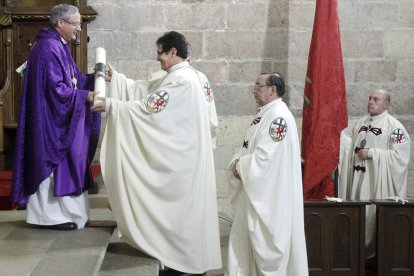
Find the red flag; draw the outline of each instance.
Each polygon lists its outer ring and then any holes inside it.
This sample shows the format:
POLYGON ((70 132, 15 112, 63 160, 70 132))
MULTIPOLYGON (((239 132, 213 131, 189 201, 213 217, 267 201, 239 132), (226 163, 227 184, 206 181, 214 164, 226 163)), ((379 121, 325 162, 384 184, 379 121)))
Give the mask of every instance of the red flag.
POLYGON ((303 174, 303 190, 305 199, 322 199, 325 195, 334 196, 333 174, 339 162, 340 136, 341 130, 347 127, 347 105, 344 73, 337 6, 337 0, 317 0, 312 37, 309 53, 305 84, 302 129, 302 157, 304 161, 303 174))

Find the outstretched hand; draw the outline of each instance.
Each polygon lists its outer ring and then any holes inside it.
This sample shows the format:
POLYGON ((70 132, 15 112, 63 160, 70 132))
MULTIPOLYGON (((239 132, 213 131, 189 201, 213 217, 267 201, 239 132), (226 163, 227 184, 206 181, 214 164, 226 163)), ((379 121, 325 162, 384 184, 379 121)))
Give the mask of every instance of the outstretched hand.
POLYGON ((89 91, 87 98, 87 102, 92 103, 94 99, 95 95, 99 93, 98 91, 89 91))
POLYGON ((112 78, 113 72, 113 68, 110 64, 109 62, 108 64, 105 71, 105 81, 110 82, 112 78))
POLYGON ((96 103, 93 107, 91 107, 90 111, 95 112, 96 112, 100 113, 105 112, 106 103, 105 98, 106 97, 98 97, 97 99, 98 101, 96 103))

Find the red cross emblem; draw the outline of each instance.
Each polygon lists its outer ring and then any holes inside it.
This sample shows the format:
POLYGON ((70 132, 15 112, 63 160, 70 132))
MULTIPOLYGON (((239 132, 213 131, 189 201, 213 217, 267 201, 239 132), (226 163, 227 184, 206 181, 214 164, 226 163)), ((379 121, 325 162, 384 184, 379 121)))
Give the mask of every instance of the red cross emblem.
POLYGON ((403 129, 398 128, 394 130, 391 135, 392 141, 397 144, 402 143, 406 142, 405 141, 405 139, 404 132, 401 130, 403 129))
POLYGON ((146 107, 147 107, 148 112, 155 113, 157 113, 163 110, 166 106, 168 102, 169 98, 169 94, 165 91, 161 90, 162 91, 157 91, 150 95, 150 96, 147 101, 146 107))
POLYGON ((211 87, 208 81, 205 81, 204 86, 203 84, 204 91, 206 98, 207 102, 209 102, 213 101, 214 96, 213 95, 211 87))
POLYGON ((281 117, 280 117, 276 119, 270 124, 269 130, 269 134, 273 141, 278 142, 284 139, 287 133, 287 124, 285 120, 281 117))

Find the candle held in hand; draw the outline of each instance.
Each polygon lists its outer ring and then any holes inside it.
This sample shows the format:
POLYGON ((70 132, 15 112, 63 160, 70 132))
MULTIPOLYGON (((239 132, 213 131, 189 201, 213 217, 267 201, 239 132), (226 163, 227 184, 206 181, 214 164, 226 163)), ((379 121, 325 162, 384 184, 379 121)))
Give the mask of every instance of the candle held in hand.
POLYGON ((93 105, 95 106, 100 102, 103 100, 99 100, 98 97, 105 97, 105 80, 106 58, 106 52, 104 48, 100 47, 99 46, 96 50, 95 81, 95 83, 94 90, 100 92, 94 96, 94 103, 93 105))

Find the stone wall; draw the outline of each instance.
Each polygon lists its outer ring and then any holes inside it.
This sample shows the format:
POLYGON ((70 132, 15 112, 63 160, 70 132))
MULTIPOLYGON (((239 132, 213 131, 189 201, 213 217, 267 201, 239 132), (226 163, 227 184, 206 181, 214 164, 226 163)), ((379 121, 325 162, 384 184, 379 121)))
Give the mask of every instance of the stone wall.
MULTIPOLYGON (((88 27, 90 39, 89 48, 89 68, 93 68, 95 47, 101 46, 106 48, 108 61, 119 71, 132 78, 139 79, 146 78, 160 67, 156 59, 155 40, 166 31, 175 30, 184 33, 193 45, 192 65, 209 77, 214 91, 219 119, 218 147, 215 153, 220 211, 230 213, 224 170, 234 152, 238 149, 256 108, 250 92, 256 77, 260 72, 272 70, 281 72, 287 81, 288 91, 285 100, 297 118, 299 130, 303 98, 304 80, 316 1, 311 0, 139 0, 89 0, 88 4, 98 12, 98 17, 88 27)), ((367 96, 373 88, 380 87, 388 89, 392 94, 392 105, 390 112, 400 119, 414 138, 414 16, 414 1, 407 0, 339 0, 338 4, 345 71, 350 125, 359 117, 366 114, 367 96)), ((414 198, 414 158, 411 154, 409 195, 414 198)))

